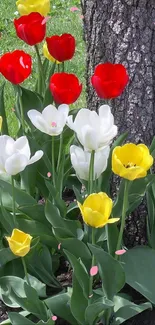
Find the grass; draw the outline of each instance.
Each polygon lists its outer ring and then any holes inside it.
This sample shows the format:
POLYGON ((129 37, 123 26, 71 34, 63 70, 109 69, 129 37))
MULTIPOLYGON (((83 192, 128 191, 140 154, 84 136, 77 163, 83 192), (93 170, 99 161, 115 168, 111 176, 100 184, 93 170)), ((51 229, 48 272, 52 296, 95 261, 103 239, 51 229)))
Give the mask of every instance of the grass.
MULTIPOLYGON (((73 108, 81 107, 85 107, 85 48, 83 38, 83 22, 81 16, 81 12, 80 5, 78 0, 68 0, 70 1, 62 0, 52 0, 51 3, 51 18, 47 24, 47 35, 50 36, 55 34, 70 33, 76 38, 77 47, 75 57, 70 61, 65 63, 65 70, 71 73, 75 73, 83 84, 84 85, 82 94, 75 104, 72 105, 73 108), (79 11, 71 12, 70 9, 73 6, 79 7, 79 11)), ((6 0, 1 2, 0 21, 0 31, 1 35, 0 44, 0 55, 4 54, 5 52, 12 51, 16 49, 21 49, 32 55, 33 59, 33 72, 31 76, 23 83, 23 86, 30 89, 34 89, 34 87, 37 75, 36 68, 36 55, 33 48, 29 46, 19 39, 16 35, 13 22, 14 18, 19 17, 15 15, 17 10, 15 0, 6 0)), ((12 85, 7 81, 5 88, 5 102, 8 121, 10 134, 15 136, 17 127, 17 122, 12 109, 14 107, 15 99, 14 91, 12 85)), ((4 79, 1 75, 0 80, 0 84, 4 83, 4 79)), ((42 45, 40 45, 40 52, 42 52, 42 45)))

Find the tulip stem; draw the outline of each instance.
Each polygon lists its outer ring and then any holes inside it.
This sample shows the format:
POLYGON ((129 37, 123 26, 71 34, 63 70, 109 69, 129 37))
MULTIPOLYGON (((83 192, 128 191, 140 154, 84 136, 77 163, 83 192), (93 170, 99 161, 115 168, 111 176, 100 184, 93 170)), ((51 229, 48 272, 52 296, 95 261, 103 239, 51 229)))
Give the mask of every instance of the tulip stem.
POLYGON ((23 133, 24 135, 25 133, 25 125, 24 116, 24 112, 22 98, 22 90, 17 84, 16 88, 18 99, 19 106, 20 118, 22 120, 20 120, 23 133))
POLYGON ((63 145, 63 133, 61 133, 60 136, 59 153, 58 156, 57 171, 58 172, 60 168, 60 164, 62 155, 63 145))
POLYGON ((43 66, 41 59, 41 58, 38 47, 37 45, 34 45, 35 50, 37 55, 38 63, 38 90, 39 94, 43 95, 41 94, 44 93, 45 87, 44 71, 43 66), (43 90, 42 88, 43 85, 43 90))
POLYGON ((11 176, 12 188, 12 193, 13 207, 13 215, 14 225, 16 225, 17 224, 16 219, 15 203, 15 189, 14 182, 14 178, 15 177, 11 176))
POLYGON ((23 266, 26 279, 28 285, 31 286, 31 285, 28 274, 26 265, 24 257, 21 257, 23 266))
MULTIPOLYGON (((91 301, 91 299, 93 291, 93 276, 90 275, 89 282, 89 298, 90 300, 88 301, 91 301)), ((95 229, 93 226, 92 231, 92 245, 95 245, 95 229)), ((91 268, 95 265, 95 257, 93 253, 92 255, 92 259, 91 268)))
POLYGON ((95 156, 95 152, 94 149, 91 153, 90 163, 89 172, 89 180, 88 191, 90 195, 93 191, 94 174, 94 166, 95 156))
MULTIPOLYGON (((122 216, 121 220, 121 224, 118 240, 117 244, 116 251, 120 250, 122 242, 124 228, 125 226, 125 219, 127 210, 128 202, 128 193, 130 182, 127 180, 125 180, 124 196, 123 201, 122 216)), ((119 256, 115 254, 115 258, 117 261, 119 256)))
POLYGON ((54 151, 55 147, 55 140, 53 135, 52 137, 52 177, 54 188, 56 186, 55 173, 55 149, 54 151))
POLYGON ((24 113, 22 99, 20 93, 19 95, 19 99, 20 107, 21 119, 21 123, 23 131, 23 134, 25 134, 25 128, 24 117, 24 113))

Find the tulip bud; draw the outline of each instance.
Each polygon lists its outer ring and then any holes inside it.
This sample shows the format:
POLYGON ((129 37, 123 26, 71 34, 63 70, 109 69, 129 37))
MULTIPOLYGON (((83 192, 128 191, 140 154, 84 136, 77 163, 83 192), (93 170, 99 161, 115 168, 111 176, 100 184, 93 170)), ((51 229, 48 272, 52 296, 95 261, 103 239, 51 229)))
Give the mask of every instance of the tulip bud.
POLYGON ((32 238, 30 235, 23 232, 18 229, 14 229, 12 233, 11 237, 6 237, 7 240, 10 248, 14 255, 20 256, 21 257, 25 257, 23 256, 27 255, 30 250, 30 246, 32 238))

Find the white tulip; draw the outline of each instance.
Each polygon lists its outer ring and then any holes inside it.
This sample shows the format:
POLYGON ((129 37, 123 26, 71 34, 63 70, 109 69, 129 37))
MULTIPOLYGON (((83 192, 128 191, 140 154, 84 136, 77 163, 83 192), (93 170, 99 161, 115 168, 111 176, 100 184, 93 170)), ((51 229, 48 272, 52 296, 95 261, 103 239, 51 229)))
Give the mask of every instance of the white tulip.
POLYGON ((6 173, 9 175, 15 175, 22 171, 26 168, 26 166, 34 163, 40 159, 43 155, 43 151, 41 150, 37 151, 30 159, 31 154, 29 144, 26 136, 23 136, 19 138, 15 141, 14 139, 9 136, 5 135, 1 135, 3 136, 0 136, 0 175, 6 173))
MULTIPOLYGON (((73 167, 75 170, 78 177, 83 180, 88 180, 89 178, 89 171, 90 163, 91 153, 87 151, 85 151, 81 148, 77 146, 73 145, 70 148, 70 152, 71 160, 73 167)), ((105 170, 107 166, 107 161, 109 156, 110 148, 109 146, 108 146, 103 149, 99 151, 95 152, 94 167, 94 180, 99 178, 103 171, 105 171, 105 170)))
POLYGON ((117 134, 117 127, 114 123, 114 118, 111 112, 111 108, 107 105, 102 105, 99 109, 99 113, 98 115, 95 111, 91 111, 87 109, 80 109, 73 123, 73 116, 69 116, 67 120, 67 123, 70 128, 76 133, 78 139, 83 146, 85 150, 89 151, 96 150, 100 149, 110 144, 112 140, 117 134))
POLYGON ((63 104, 58 107, 58 110, 55 106, 51 105, 48 105, 41 113, 38 111, 33 109, 33 110, 28 111, 28 116, 30 119, 33 125, 42 132, 52 136, 56 136, 61 134, 66 123, 69 111, 69 106, 65 104, 63 104))

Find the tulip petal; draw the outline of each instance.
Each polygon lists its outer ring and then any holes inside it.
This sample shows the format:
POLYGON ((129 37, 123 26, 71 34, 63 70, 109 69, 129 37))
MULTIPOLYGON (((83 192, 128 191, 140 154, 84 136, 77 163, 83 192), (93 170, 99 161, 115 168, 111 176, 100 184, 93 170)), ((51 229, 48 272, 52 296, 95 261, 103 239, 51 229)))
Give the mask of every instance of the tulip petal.
POLYGON ((23 136, 19 138, 15 141, 14 145, 14 149, 18 151, 22 154, 26 156, 28 159, 29 161, 30 155, 30 149, 28 141, 26 136, 23 136))
POLYGON ((42 132, 46 133, 47 135, 49 132, 49 123, 46 122, 42 116, 42 114, 36 110, 29 110, 27 114, 31 121, 34 126, 42 132))
POLYGON ((69 111, 69 106, 65 104, 61 104, 60 106, 59 104, 58 111, 59 112, 62 114, 62 112, 64 116, 67 121, 67 119, 69 111))
POLYGON ((32 164, 36 162, 41 159, 44 153, 42 150, 38 150, 34 155, 35 156, 32 156, 28 163, 28 165, 32 164))
POLYGON ((30 250, 30 245, 25 246, 27 245, 24 246, 16 250, 16 252, 14 254, 18 256, 23 257, 28 254, 28 253, 30 250))
POLYGON ((121 219, 119 218, 111 218, 107 220, 107 223, 111 224, 119 221, 121 219))
POLYGON ((92 209, 86 207, 86 208, 83 209, 83 214, 82 214, 84 222, 90 226, 95 228, 99 228, 104 226, 107 222, 102 214, 101 214, 97 211, 92 211, 92 209))
POLYGON ((98 270, 98 266, 93 266, 90 270, 90 274, 91 276, 95 276, 98 272, 99 268, 98 270))
POLYGON ((75 131, 75 126, 73 121, 73 117, 71 114, 69 117, 68 115, 67 122, 68 127, 74 131, 75 131))
POLYGON ((83 145, 85 149, 86 150, 90 151, 95 150, 97 150, 99 145, 98 143, 98 139, 97 130, 96 130, 92 128, 88 125, 86 125, 82 128, 81 133, 77 134, 79 140, 83 145))
POLYGON ((24 170, 26 167, 28 163, 28 159, 25 155, 18 153, 16 153, 14 154, 6 160, 5 165, 5 169, 7 173, 7 174, 11 175, 15 175, 24 170))
POLYGON ((57 122, 58 112, 58 111, 55 106, 51 105, 48 105, 47 108, 46 106, 42 112, 42 116, 45 121, 49 124, 51 122, 57 122))
POLYGON ((14 142, 15 142, 10 136, 4 135, 2 136, 0 136, 0 157, 2 157, 3 163, 12 153, 13 155, 14 149, 14 142))

